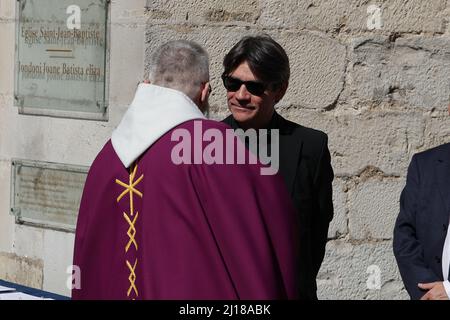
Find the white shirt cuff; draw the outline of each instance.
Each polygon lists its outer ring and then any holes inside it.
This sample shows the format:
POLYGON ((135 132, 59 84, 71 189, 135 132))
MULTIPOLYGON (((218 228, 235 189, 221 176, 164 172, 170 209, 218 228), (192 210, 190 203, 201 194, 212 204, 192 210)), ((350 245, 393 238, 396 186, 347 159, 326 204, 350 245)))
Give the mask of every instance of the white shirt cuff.
POLYGON ((450 282, 447 280, 443 282, 444 287, 447 294, 447 296, 450 300, 450 282))

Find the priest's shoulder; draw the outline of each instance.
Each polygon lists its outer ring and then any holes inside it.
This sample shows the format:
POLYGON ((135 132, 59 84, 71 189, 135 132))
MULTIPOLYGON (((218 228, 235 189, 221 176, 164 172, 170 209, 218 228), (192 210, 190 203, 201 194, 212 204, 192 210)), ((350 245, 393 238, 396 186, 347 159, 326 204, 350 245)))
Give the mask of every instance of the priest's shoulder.
POLYGON ((113 163, 113 159, 118 159, 116 154, 112 145, 111 139, 109 139, 104 145, 100 152, 97 154, 91 166, 89 171, 91 171, 97 168, 98 167, 104 167, 106 163, 110 167, 113 163))

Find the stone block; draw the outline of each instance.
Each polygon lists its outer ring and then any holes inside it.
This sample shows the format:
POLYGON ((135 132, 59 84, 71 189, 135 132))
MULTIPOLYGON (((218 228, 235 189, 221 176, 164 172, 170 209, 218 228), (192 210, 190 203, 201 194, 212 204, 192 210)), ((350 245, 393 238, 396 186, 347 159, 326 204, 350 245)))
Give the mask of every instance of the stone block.
POLYGON ((35 288, 42 289, 43 275, 43 261, 40 259, 34 259, 22 257, 16 255, 11 253, 0 253, 0 279, 18 284, 35 288))
POLYGON ((15 224, 14 233, 14 253, 19 256, 26 258, 37 259, 42 259, 43 255, 44 247, 44 228, 37 228, 25 225, 15 224))
POLYGON ((320 271, 317 278, 319 299, 350 300, 373 300, 377 299, 390 300, 408 299, 409 297, 404 289, 393 253, 392 248, 392 243, 389 241, 385 241, 369 243, 351 243, 340 240, 334 240, 327 243, 326 255, 320 271), (379 270, 378 274, 374 273, 379 270))
POLYGON ((371 104, 373 108, 379 108, 383 104, 411 109, 418 108, 428 110, 436 108, 441 109, 448 105, 450 93, 450 79, 448 75, 450 71, 450 37, 437 37, 429 38, 422 36, 412 36, 403 38, 373 37, 358 38, 353 41, 350 57, 350 63, 346 85, 346 89, 342 95, 342 99, 346 102, 352 104, 354 108, 359 108, 358 104, 371 104))
POLYGON ((2 182, 3 186, 0 190, 0 252, 11 252, 13 247, 14 223, 14 217, 10 213, 10 186, 11 168, 10 161, 4 160, 0 160, 0 178, 2 182))
POLYGON ((262 14, 257 22, 265 27, 270 27, 294 29, 299 29, 318 30, 327 32, 348 31, 361 29, 365 28, 366 22, 366 10, 365 6, 361 5, 359 0, 325 0, 321 1, 299 0, 261 0, 262 14))
POLYGON ((368 31, 375 33, 390 32, 418 33, 423 32, 438 33, 444 31, 448 14, 445 0, 430 1, 412 0, 408 1, 400 0, 394 0, 378 3, 374 1, 348 0, 324 0, 320 1, 302 0, 262 0, 261 4, 262 12, 258 22, 266 27, 318 30, 326 32, 347 34, 368 31), (377 30, 368 27, 368 21, 374 17, 373 11, 367 9, 376 4, 380 10, 381 29, 377 30))
POLYGON ((379 169, 387 175, 404 176, 412 155, 423 145, 423 138, 425 127, 425 120, 422 112, 395 112, 391 111, 369 112, 360 115, 349 112, 330 112, 324 113, 303 109, 290 108, 280 110, 281 114, 293 121, 303 125, 321 130, 328 134, 333 168, 336 176, 350 176, 357 175, 368 166, 373 166, 379 169))
POLYGON ((348 227, 347 208, 346 204, 347 200, 347 189, 346 182, 342 179, 334 177, 333 186, 333 195, 334 215, 333 219, 330 224, 328 232, 328 238, 331 239, 340 238, 344 236, 348 233, 348 227))
POLYGON ((378 239, 383 240, 392 239, 395 222, 399 212, 399 201, 401 192, 405 184, 404 178, 384 178, 380 176, 367 179, 369 180, 361 179, 355 187, 349 190, 349 224, 350 238, 358 240, 371 239, 378 239))
POLYGON ((109 102, 110 104, 109 113, 109 117, 113 119, 117 118, 116 112, 119 112, 121 118, 122 114, 117 106, 127 106, 132 102, 137 86, 138 82, 144 80, 144 49, 145 29, 144 25, 120 25, 112 25, 111 40, 110 73, 109 102), (121 39, 125 39, 126 46, 121 39))
POLYGON ((71 296, 71 288, 68 287, 68 283, 71 283, 71 271, 67 272, 72 265, 73 261, 74 235, 73 233, 60 232, 47 229, 44 233, 44 250, 43 259, 44 263, 43 270, 44 279, 43 284, 43 289, 48 291, 67 296, 71 296))
POLYGON ((288 90, 285 96, 279 103, 280 107, 293 105, 305 108, 318 109, 322 110, 332 107, 337 101, 343 89, 346 66, 346 47, 337 41, 322 35, 311 32, 284 32, 279 34, 276 38, 285 49, 290 59, 291 71, 291 76, 288 90))
POLYGON ((424 141, 423 150, 428 149, 446 143, 450 143, 450 116, 447 111, 443 111, 440 116, 435 117, 431 117, 427 119, 425 132, 424 137, 424 141))
POLYGON ((113 1, 111 3, 111 16, 112 24, 144 24, 147 18, 146 13, 146 8, 147 0, 135 0, 119 1, 121 0, 113 1))
POLYGON ((0 24, 2 19, 3 20, 10 21, 15 19, 15 11, 16 1, 0 1, 0 24))
POLYGON ((152 0, 148 0, 145 9, 150 22, 154 24, 182 23, 199 24, 238 24, 249 25, 254 23, 260 15, 261 9, 258 1, 254 0, 241 1, 235 0, 226 1, 216 0, 208 0, 204 1, 198 0, 190 0, 178 2, 176 1, 152 0))
POLYGON ((9 22, 0 22, 0 38, 2 42, 1 46, 0 55, 0 94, 9 95, 13 95, 14 87, 15 54, 15 26, 13 21, 9 22))

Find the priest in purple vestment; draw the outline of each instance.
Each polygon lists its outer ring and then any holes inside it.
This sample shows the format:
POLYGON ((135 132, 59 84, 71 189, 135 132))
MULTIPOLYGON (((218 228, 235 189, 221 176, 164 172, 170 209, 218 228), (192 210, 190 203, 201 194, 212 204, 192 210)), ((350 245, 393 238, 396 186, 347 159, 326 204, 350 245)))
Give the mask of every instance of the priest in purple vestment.
MULTIPOLYGON (((263 175, 261 163, 236 163, 237 155, 220 137, 229 137, 228 125, 206 119, 203 113, 207 107, 209 91, 209 74, 207 53, 198 45, 189 41, 170 41, 158 48, 152 58, 149 70, 150 84, 140 84, 133 101, 120 123, 91 166, 84 189, 77 223, 73 264, 80 269, 79 285, 72 290, 72 299, 120 299, 131 300, 156 299, 296 299, 298 290, 297 275, 297 224, 295 211, 280 175, 263 175)), ((235 138, 232 145, 238 149, 241 142, 235 138)), ((255 157, 244 148, 247 159, 255 157)))

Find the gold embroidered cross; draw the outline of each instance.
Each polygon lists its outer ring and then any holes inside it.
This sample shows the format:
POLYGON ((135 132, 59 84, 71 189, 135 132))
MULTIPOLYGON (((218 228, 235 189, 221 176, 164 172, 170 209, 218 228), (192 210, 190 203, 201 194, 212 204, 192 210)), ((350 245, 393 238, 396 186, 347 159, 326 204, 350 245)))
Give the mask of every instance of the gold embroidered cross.
MULTIPOLYGON (((128 192, 130 197, 130 215, 135 218, 132 221, 126 212, 123 213, 124 219, 128 222, 129 226, 127 233, 129 240, 125 248, 125 252, 127 253, 132 243, 134 245, 136 250, 139 248, 135 239, 136 231, 135 224, 137 220, 138 216, 138 211, 134 217, 134 194, 142 198, 143 194, 135 188, 142 180, 144 176, 143 173, 135 182, 135 178, 137 170, 137 163, 134 167, 130 172, 129 179, 129 183, 127 184, 123 182, 118 179, 115 180, 116 183, 125 188, 125 190, 121 193, 117 199, 118 203, 128 192)), ((137 264, 137 258, 134 263, 133 267, 127 259, 126 263, 130 271, 128 279, 130 283, 130 286, 127 292, 127 296, 129 297, 132 290, 135 292, 136 296, 138 296, 138 291, 135 283, 136 279, 136 275, 135 271, 137 264)))
POLYGON ((133 221, 131 221, 128 215, 124 212, 123 215, 125 219, 128 223, 129 224, 129 228, 127 232, 127 234, 129 237, 130 238, 125 248, 125 252, 128 252, 129 248, 132 243, 134 244, 136 250, 138 250, 138 246, 136 241, 135 238, 136 231, 135 226, 136 221, 138 217, 138 212, 136 212, 136 216, 134 217, 133 221))
POLYGON ((135 182, 134 180, 136 173, 137 169, 137 165, 135 165, 133 170, 129 177, 129 184, 127 184, 123 182, 118 179, 116 179, 116 183, 120 185, 125 188, 125 189, 117 199, 118 203, 128 192, 130 196, 130 213, 132 217, 134 214, 133 196, 135 192, 135 194, 142 198, 144 196, 143 195, 140 191, 135 188, 139 182, 143 179, 144 175, 142 174, 135 182))
POLYGON ((132 290, 135 292, 136 296, 138 296, 138 292, 135 284, 136 276, 135 271, 137 263, 137 259, 136 259, 134 264, 133 267, 127 259, 126 263, 128 268, 129 268, 130 272, 129 280, 130 282, 130 286, 127 292, 127 296, 129 297, 132 290))

